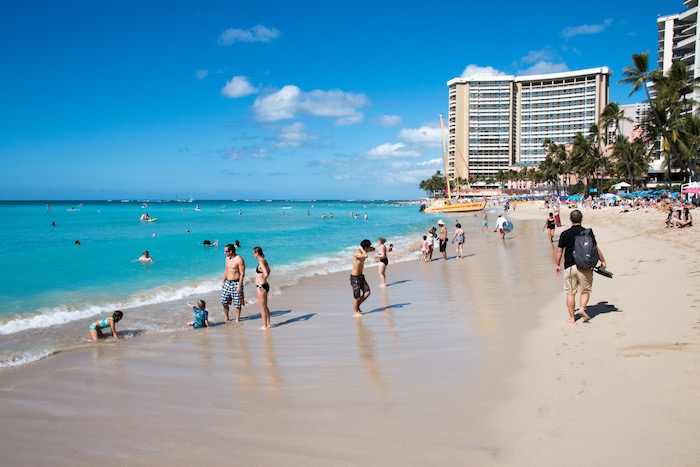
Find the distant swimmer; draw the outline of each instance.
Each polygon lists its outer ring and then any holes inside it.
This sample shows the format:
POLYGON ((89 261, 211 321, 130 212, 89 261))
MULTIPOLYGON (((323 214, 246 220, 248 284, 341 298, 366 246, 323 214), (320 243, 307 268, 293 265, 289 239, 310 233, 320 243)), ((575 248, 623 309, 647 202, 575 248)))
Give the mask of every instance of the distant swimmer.
POLYGON ((57 226, 56 225, 55 221, 53 221, 52 224, 53 227, 57 226))
POLYGON ((152 219, 146 211, 145 214, 144 212, 140 218, 140 220, 145 221, 152 219))
POLYGON ((80 240, 76 240, 75 243, 76 246, 80 246, 81 244, 80 240))
POLYGON ((46 206, 47 212, 52 212, 50 205, 50 203, 47 203, 46 206))
POLYGON ((202 246, 218 246, 218 239, 215 239, 214 242, 211 241, 207 239, 205 239, 202 244, 204 245, 202 246))
POLYGON ((142 256, 137 260, 144 263, 153 263, 153 259, 150 255, 148 250, 144 250, 142 256))
POLYGON ((331 220, 333 218, 333 214, 331 211, 330 216, 331 220))
POLYGON ((239 240, 235 240, 234 242, 234 246, 236 249, 240 249, 241 248, 241 244, 240 244, 239 240))
POLYGON ((371 292, 363 274, 364 263, 368 256, 368 252, 376 250, 371 245, 371 241, 365 238, 353 255, 353 262, 352 273, 350 277, 350 282, 352 287, 354 300, 353 301, 354 315, 357 317, 363 315, 360 306, 369 296, 371 292))
POLYGON ((241 215, 242 215, 242 210, 239 210, 238 214, 241 215))
POLYGON ((367 213, 364 213, 364 220, 367 220, 368 218, 367 213))
POLYGON ((188 300, 187 305, 188 307, 192 307, 195 315, 195 320, 187 323, 189 326, 193 326, 194 329, 200 328, 209 327, 208 315, 208 311, 206 309, 206 304, 204 300, 200 300, 197 302, 197 306, 192 305, 188 300))
POLYGON ((306 214, 308 215, 306 216, 310 216, 310 212, 308 209, 306 214))
POLYGON ((95 341, 99 338, 103 337, 102 329, 109 327, 111 330, 112 334, 115 339, 118 339, 116 328, 116 323, 122 319, 123 315, 122 311, 116 310, 111 317, 106 317, 99 321, 97 321, 91 324, 89 329, 92 340, 95 341))
POLYGON ((324 212, 321 217, 323 219, 327 218, 326 217, 326 215, 324 212))

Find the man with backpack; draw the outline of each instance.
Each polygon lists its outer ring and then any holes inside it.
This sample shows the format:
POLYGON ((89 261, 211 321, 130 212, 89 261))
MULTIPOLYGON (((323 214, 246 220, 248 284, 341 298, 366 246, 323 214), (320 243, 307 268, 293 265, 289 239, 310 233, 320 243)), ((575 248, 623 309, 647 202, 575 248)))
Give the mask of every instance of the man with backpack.
POLYGON ((590 318, 586 313, 586 307, 592 287, 593 275, 593 269, 599 261, 605 269, 606 263, 603 255, 597 244, 591 229, 582 228, 582 213, 578 210, 573 210, 570 215, 572 227, 562 232, 559 238, 555 270, 557 275, 561 275, 561 264, 562 255, 564 256, 565 284, 566 299, 570 323, 575 323, 575 297, 580 287, 580 302, 579 313, 583 318, 584 322, 588 322, 590 318))

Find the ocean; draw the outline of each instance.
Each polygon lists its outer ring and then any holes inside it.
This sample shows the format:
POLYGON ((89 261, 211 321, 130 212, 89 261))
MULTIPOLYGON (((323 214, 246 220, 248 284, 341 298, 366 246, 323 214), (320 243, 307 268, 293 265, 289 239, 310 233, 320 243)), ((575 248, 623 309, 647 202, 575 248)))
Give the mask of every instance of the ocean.
MULTIPOLYGON (((63 351, 90 344, 87 331, 90 323, 120 308, 126 315, 117 328, 126 338, 182 330, 191 314, 185 303, 206 296, 214 322, 222 317, 220 303, 216 300, 224 270, 224 245, 239 240, 241 247, 239 251, 247 264, 246 285, 252 283, 256 262, 251 252, 255 245, 261 246, 271 266, 271 293, 277 294, 303 277, 351 269, 351 254, 364 238, 370 239, 374 245, 380 236, 394 245, 391 262, 418 258, 422 235, 442 217, 450 228, 460 216, 465 229, 477 231, 481 221, 472 214, 441 216, 419 212, 418 206, 398 202, 309 200, 299 201, 250 200, 242 201, 156 201, 113 200, 98 201, 0 202, 0 249, 4 264, 0 276, 0 367, 20 365, 63 351), (146 265, 138 260, 144 250, 148 250, 155 262, 146 265), (145 212, 158 220, 151 222, 139 220, 145 212), (204 240, 218 241, 218 246, 204 246, 204 240)), ((254 287, 247 286, 246 300, 249 304, 255 300, 254 287)))

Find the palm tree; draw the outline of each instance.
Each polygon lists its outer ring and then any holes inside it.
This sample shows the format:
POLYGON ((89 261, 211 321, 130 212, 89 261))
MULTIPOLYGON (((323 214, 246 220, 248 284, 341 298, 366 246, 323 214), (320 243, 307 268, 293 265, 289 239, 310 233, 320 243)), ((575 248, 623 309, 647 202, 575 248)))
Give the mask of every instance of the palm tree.
MULTIPOLYGON (((679 159, 679 154, 674 142, 670 138, 669 133, 662 121, 654 100, 651 98, 647 82, 652 79, 655 83, 663 80, 663 75, 658 70, 648 71, 648 60, 649 52, 639 54, 633 54, 631 58, 634 66, 626 66, 622 73, 625 77, 618 83, 628 83, 632 85, 631 95, 642 86, 644 90, 658 129, 662 134, 674 158, 679 159)), ((669 184, 671 181, 670 164, 670 160, 667 159, 669 184)))
MULTIPOLYGON (((603 111, 601 115, 601 125, 607 130, 609 127, 614 125, 614 129, 616 133, 616 140, 625 140, 625 137, 622 133, 620 122, 623 121, 627 121, 632 122, 632 120, 624 116, 624 112, 620 110, 619 105, 615 102, 610 102, 603 111)), ((622 145, 623 152, 622 156, 627 169, 629 182, 632 186, 633 191, 635 184, 634 177, 630 162, 630 157, 627 151, 627 144, 622 145)), ((600 143, 600 136, 598 136, 599 141, 600 143)))

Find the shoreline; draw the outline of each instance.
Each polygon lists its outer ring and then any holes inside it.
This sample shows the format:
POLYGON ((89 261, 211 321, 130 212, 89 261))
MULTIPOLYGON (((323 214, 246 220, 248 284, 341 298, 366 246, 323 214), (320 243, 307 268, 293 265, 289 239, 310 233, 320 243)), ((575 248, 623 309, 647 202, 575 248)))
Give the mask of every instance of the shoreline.
MULTIPOLYGON (((260 332, 257 305, 243 307, 243 323, 114 341, 109 340, 20 367, 0 369, 2 387, 0 445, 8 464, 157 464, 195 462, 273 465, 388 463, 423 464, 556 465, 572 457, 574 465, 608 464, 691 465, 700 455, 696 442, 700 415, 698 366, 700 351, 697 275, 700 267, 696 244, 699 236, 691 229, 661 232, 653 224, 663 213, 622 214, 584 211, 584 225, 593 228, 615 278, 595 277, 589 310, 591 324, 568 324, 561 279, 554 274, 552 251, 541 228, 546 212, 535 205, 521 206, 507 216, 517 225, 513 236, 503 242, 492 232, 483 236, 468 230, 464 260, 389 262, 387 290, 377 288, 376 268, 365 269, 372 291, 362 318, 353 318, 348 271, 305 278, 270 299, 273 330, 260 332), (676 299, 672 309, 665 305, 668 288, 676 299), (683 246, 673 248, 660 242, 666 236, 683 246), (115 433, 121 443, 103 445, 115 433), (38 441, 45 449, 31 449, 38 441)), ((212 306, 209 317, 220 322, 220 307, 212 306)), ((443 216, 449 227, 455 217, 443 216)))

